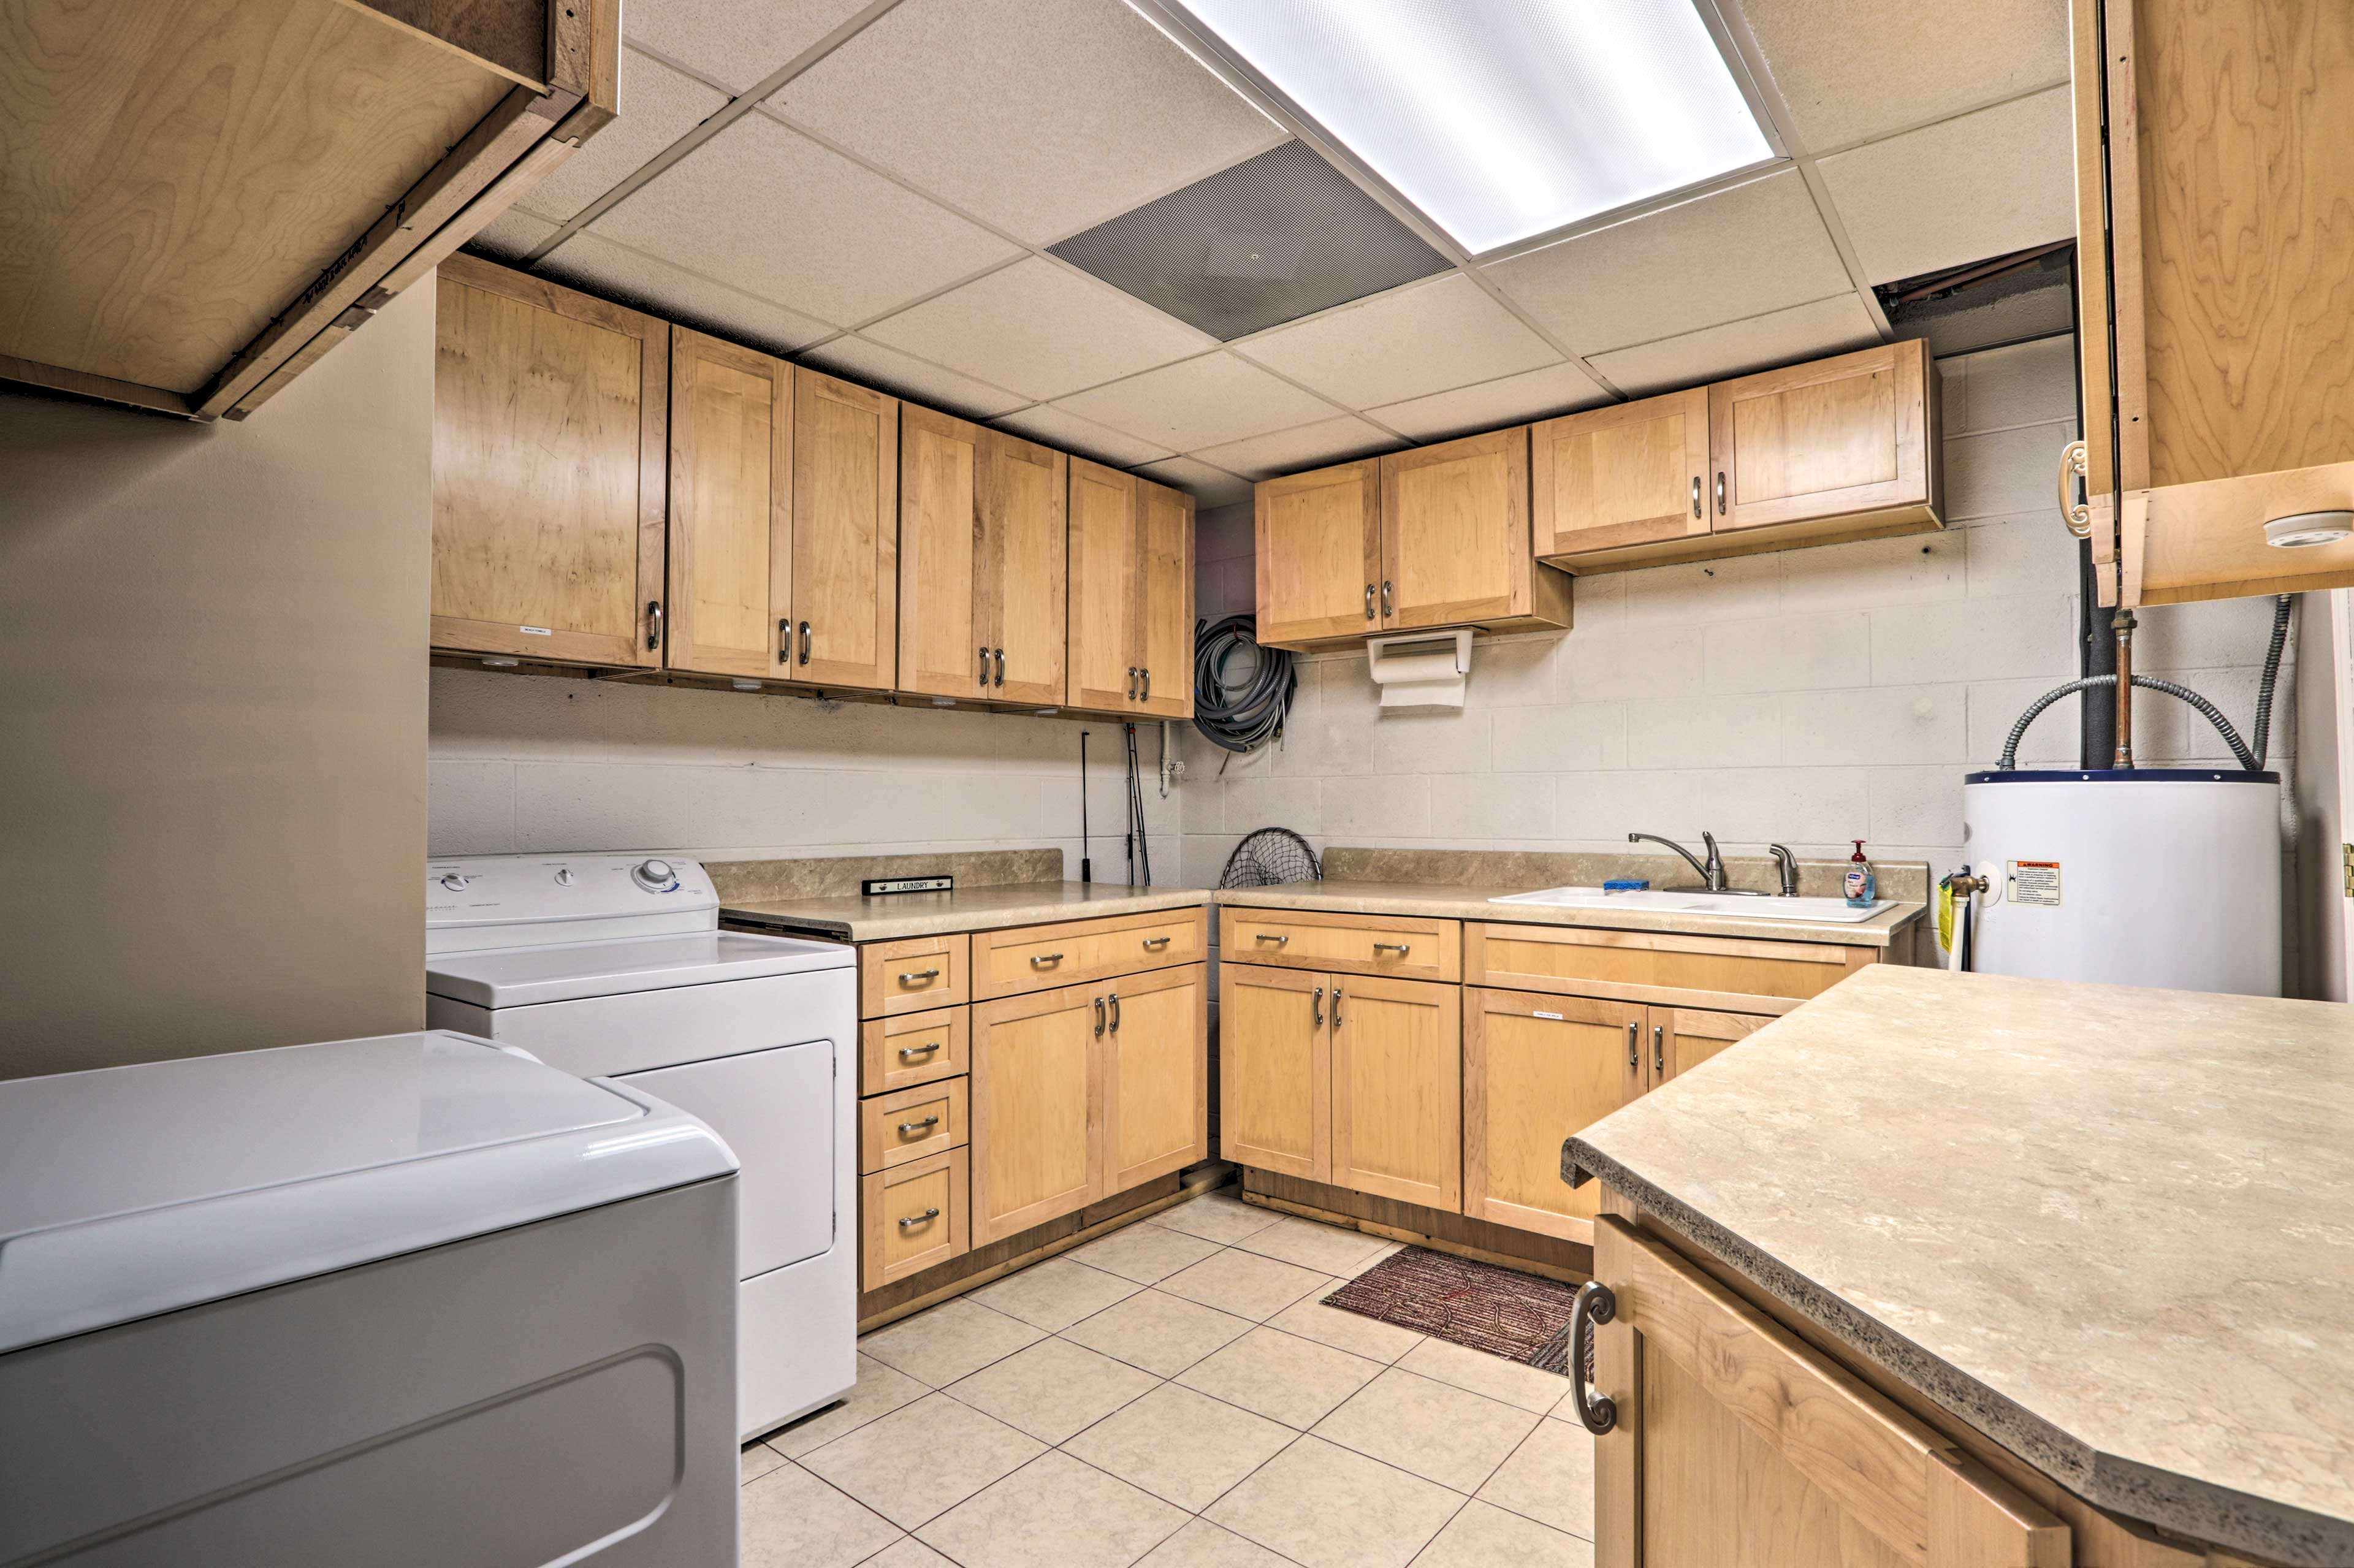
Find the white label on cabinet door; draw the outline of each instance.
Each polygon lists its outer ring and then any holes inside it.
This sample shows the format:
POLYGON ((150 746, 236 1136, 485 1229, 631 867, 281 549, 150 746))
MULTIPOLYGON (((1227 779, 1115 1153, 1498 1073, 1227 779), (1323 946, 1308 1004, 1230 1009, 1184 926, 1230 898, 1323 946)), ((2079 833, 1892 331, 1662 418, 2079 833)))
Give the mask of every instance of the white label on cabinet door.
POLYGON ((525 634, 542 636, 552 636, 552 630, 548 629, 525 625, 518 628, 519 631, 525 634))
POLYGON ((2061 862, 2009 862, 2007 865, 2007 899, 2015 906, 2057 907, 2061 906, 2061 862))
POLYGON ((1563 1021, 1564 1015, 1557 1012, 1540 1011, 1533 1011, 1532 1016, 1537 1019, 1554 1021, 1563 1021))

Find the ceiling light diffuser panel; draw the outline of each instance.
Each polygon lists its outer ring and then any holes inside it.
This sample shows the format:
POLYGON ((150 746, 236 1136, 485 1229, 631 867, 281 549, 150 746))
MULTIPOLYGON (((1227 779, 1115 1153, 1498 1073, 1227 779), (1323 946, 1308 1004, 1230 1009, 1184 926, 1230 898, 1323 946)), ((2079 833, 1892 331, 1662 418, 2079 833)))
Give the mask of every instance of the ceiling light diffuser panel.
POLYGON ((1145 0, 1138 8, 1189 18, 1239 66, 1283 96, 1470 254, 1478 256, 1634 203, 1703 183, 1776 156, 1692 0, 1145 0))

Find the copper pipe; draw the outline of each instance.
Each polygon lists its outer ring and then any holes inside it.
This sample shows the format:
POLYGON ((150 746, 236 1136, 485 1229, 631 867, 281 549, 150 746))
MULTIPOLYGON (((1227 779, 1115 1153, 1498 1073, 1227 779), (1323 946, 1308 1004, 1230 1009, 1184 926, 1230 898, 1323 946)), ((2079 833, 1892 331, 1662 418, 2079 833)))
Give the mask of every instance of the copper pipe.
POLYGON ((2132 637, 2137 622, 2130 609, 2119 608, 2113 618, 2115 652, 2115 744, 2113 765, 2117 769, 2135 768, 2131 735, 2132 678, 2131 650, 2132 637))

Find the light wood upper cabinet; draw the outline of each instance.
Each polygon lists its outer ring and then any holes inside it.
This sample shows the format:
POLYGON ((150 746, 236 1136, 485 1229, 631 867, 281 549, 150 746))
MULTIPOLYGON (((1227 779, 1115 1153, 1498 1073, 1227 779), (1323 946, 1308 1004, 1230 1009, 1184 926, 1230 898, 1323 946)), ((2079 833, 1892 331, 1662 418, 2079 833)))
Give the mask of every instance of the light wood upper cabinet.
POLYGON ((655 318, 467 257, 451 257, 439 276, 433 453, 433 565, 431 640, 433 647, 585 664, 650 668, 662 662, 670 328, 655 318))
POLYGON ((196 0, 97 11, 76 0, 12 0, 0 37, 0 88, 7 128, 0 180, 7 193, 0 288, 0 378, 196 419, 247 416, 530 189, 615 114, 620 8, 565 0, 472 0, 463 5, 334 0, 196 0))
POLYGON ((2340 5, 2201 5, 2180 0, 2072 0, 2084 416, 2094 556, 2101 566, 2101 603, 2158 603, 2354 586, 2354 539, 2293 549, 2267 545, 2266 522, 2309 512, 2354 508, 2354 249, 2344 241, 2345 193, 2354 188, 2354 10, 2340 5))
POLYGON ((1708 390, 1715 472, 1711 494, 1711 531, 1720 534, 1829 519, 1883 518, 1892 524, 1922 520, 1936 511, 1941 499, 1934 480, 1935 403, 1928 392, 1929 368, 1925 341, 1914 339, 1720 383, 1708 390))
POLYGON ((1571 582, 1565 575, 1533 560, 1530 508, 1529 430, 1522 427, 1392 454, 1380 459, 1384 549, 1381 601, 1384 631, 1473 623, 1564 626, 1569 625, 1571 582))
POLYGON ((1226 963, 1220 969, 1221 1152, 1239 1163, 1320 1182, 1331 1179, 1331 1043, 1328 1010, 1333 980, 1322 974, 1226 963))
POLYGON ((1060 705, 1067 695, 1067 502, 1069 458, 1065 453, 992 429, 983 436, 979 542, 974 581, 976 631, 980 642, 993 649, 990 695, 993 700, 1032 705, 1060 705))
POLYGON ((1708 391, 1696 388, 1558 417, 1532 427, 1532 516, 1538 553, 1559 557, 1705 537, 1710 531, 1707 499, 1710 468, 1708 391))
POLYGON ((1097 1023, 1107 1023, 1103 988, 1076 986, 973 1005, 970 1028, 970 1234, 974 1245, 983 1245, 1071 1212, 1104 1194, 1103 1118, 1099 1106, 1100 1073, 1095 1063, 1097 1023))
POLYGON ((991 671, 986 639, 976 632, 976 571, 982 466, 981 426, 910 404, 901 413, 897 678, 900 691, 967 699, 985 694, 991 671))
POLYGON ((1560 1177, 1563 1139, 1637 1098, 1649 1086, 1647 1009, 1618 1002, 1471 988, 1463 991, 1463 1211, 1466 1215, 1580 1242, 1589 1241, 1601 1188, 1595 1182, 1573 1191, 1560 1177))
POLYGON ((1268 646, 1296 646, 1379 630, 1378 586, 1383 573, 1382 493, 1379 461, 1366 460, 1261 482, 1255 492, 1257 637, 1268 646))
POLYGON ((1205 966, 1198 963, 1128 977, 1110 986, 1109 1017, 1102 1045, 1105 1193, 1118 1192, 1208 1158, 1207 983, 1205 966))
POLYGON ((1142 716, 1185 717, 1193 714, 1193 550, 1194 503, 1190 495, 1085 460, 1072 459, 1069 466, 1067 705, 1142 716))
POLYGON ((785 634, 791 602, 793 368, 783 361, 683 328, 673 330, 669 494, 668 668, 753 678, 786 676, 790 641, 785 634))
POLYGON ((896 671, 899 404, 896 398, 801 367, 796 368, 791 634, 795 641, 791 679, 814 684, 868 690, 891 690, 896 671))
POLYGON ((1461 1111, 1460 991, 1448 984, 1349 976, 1331 976, 1331 1182, 1370 1194, 1457 1212, 1461 1205, 1461 1111))

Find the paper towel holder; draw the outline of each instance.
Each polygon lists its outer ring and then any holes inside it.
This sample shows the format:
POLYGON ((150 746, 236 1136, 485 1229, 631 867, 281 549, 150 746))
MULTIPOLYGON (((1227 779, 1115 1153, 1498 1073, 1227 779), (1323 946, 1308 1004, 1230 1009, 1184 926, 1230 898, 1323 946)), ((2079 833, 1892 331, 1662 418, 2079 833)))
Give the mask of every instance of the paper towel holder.
POLYGON ((1469 627, 1369 637, 1366 641, 1369 672, 1381 694, 1381 707, 1424 706, 1463 707, 1475 630, 1469 627))

